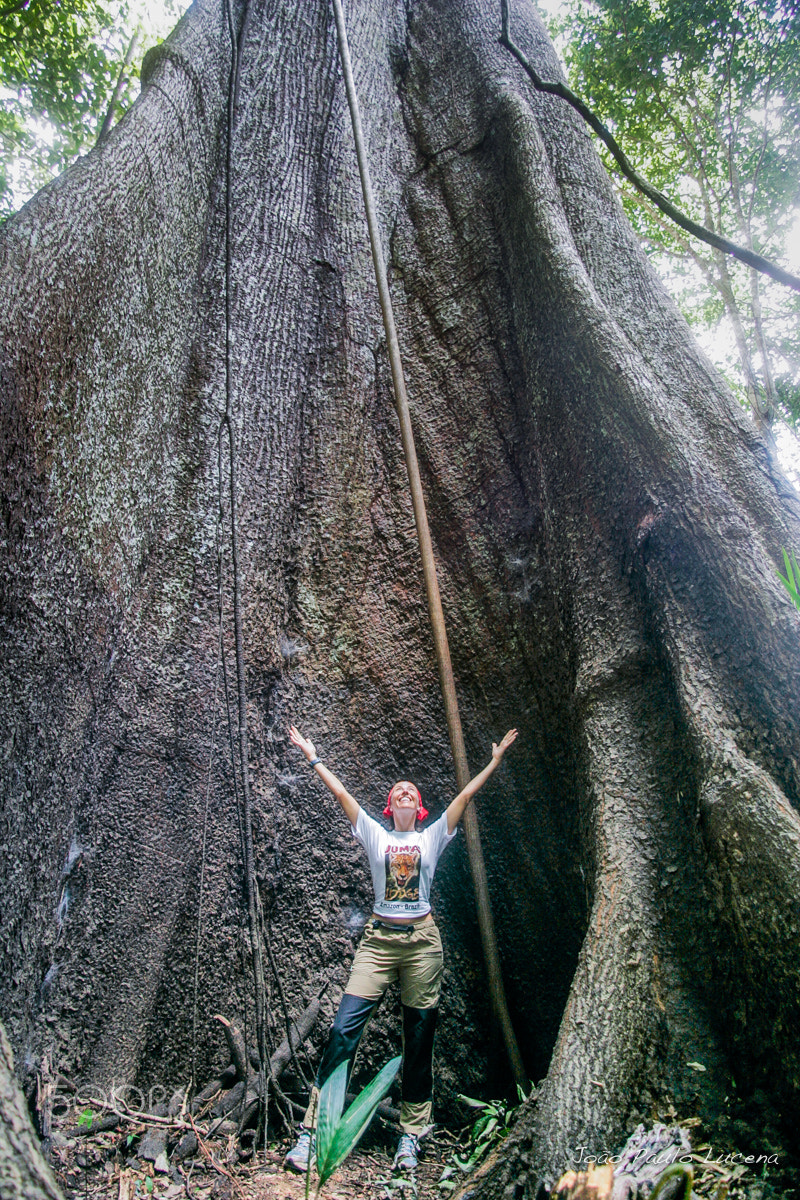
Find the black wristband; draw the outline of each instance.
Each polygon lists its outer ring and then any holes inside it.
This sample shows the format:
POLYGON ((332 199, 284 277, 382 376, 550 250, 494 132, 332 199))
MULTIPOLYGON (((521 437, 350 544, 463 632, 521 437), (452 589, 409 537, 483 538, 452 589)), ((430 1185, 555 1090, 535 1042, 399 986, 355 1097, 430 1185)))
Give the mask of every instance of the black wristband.
POLYGON ((318 757, 308 760, 309 767, 313 769, 317 765, 321 763, 321 759, 318 757))

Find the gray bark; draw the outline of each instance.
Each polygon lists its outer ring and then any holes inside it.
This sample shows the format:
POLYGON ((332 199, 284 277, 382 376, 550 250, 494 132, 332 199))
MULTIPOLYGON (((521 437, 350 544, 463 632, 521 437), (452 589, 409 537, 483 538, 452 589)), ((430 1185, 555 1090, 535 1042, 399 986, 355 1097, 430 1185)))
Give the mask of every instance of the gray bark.
MULTIPOLYGON (((715 375, 634 240, 583 127, 557 100, 537 94, 497 43, 497 17, 484 3, 360 1, 348 18, 366 128, 470 758, 477 767, 510 724, 522 735, 478 803, 510 1004, 530 1075, 546 1082, 480 1189, 532 1193, 580 1144, 619 1145, 652 1101, 667 1100, 713 1119, 734 1076, 741 1093, 759 1089, 778 1111, 796 1108, 798 1001, 800 623, 774 572, 782 545, 800 546, 799 501, 777 471, 764 441, 715 375)), ((165 47, 150 56, 141 99, 102 144, 36 197, 0 234, 3 492, 3 1012, 16 1048, 102 1089, 123 1082, 174 1089, 189 1074, 202 829, 213 740, 198 1002, 201 1019, 221 1010, 253 1033, 239 836, 223 705, 212 711, 217 674, 217 543, 223 548, 224 650, 233 681, 228 533, 218 526, 218 433, 223 400, 223 175, 228 46, 222 12, 212 0, 198 0, 165 47)), ((296 1014, 332 973, 340 984, 370 892, 366 869, 337 809, 287 744, 290 719, 312 737, 325 760, 374 813, 394 779, 413 777, 436 817, 454 789, 332 24, 325 6, 251 3, 234 153, 234 318, 239 520, 257 875, 288 1004, 296 1014)), ((497 1091, 464 849, 456 844, 440 864, 435 902, 448 954, 436 1097, 446 1115, 456 1092, 497 1091)), ((558 67, 534 8, 520 1, 513 14, 515 38, 543 75, 558 67)), ((396 1013, 389 1005, 364 1045, 367 1070, 397 1047, 396 1013)), ((220 1033, 201 1023, 208 1063, 221 1053, 220 1033)), ((273 1041, 283 1038, 283 1013, 272 1013, 273 1041)))
POLYGON ((50 1168, 44 1159, 29 1116, 25 1099, 15 1078, 13 1056, 4 1028, 0 1023, 0 1194, 4 1200, 63 1200, 50 1168))

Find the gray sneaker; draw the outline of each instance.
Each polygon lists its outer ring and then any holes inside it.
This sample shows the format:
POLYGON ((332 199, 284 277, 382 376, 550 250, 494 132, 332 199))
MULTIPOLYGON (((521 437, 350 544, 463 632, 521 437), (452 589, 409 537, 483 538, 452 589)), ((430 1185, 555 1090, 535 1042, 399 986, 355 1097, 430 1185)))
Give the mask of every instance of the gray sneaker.
POLYGON ((393 1170, 396 1172, 411 1173, 416 1170, 418 1162, 418 1137, 411 1134, 403 1134, 400 1138, 393 1163, 393 1170))
POLYGON ((310 1129, 302 1127, 296 1143, 286 1155, 284 1161, 285 1165, 300 1173, 306 1173, 316 1165, 316 1136, 310 1129))

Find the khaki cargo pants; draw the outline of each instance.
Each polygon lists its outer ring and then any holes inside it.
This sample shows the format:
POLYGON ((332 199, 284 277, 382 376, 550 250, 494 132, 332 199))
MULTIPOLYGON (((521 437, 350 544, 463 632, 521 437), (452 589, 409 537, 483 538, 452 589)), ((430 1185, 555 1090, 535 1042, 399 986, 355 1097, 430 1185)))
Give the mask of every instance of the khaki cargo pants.
POLYGON ((348 1061, 352 1064, 366 1024, 389 985, 398 980, 403 1011, 403 1064, 401 1126, 405 1132, 419 1135, 431 1126, 433 1083, 433 1049, 443 966, 442 946, 439 931, 432 919, 424 919, 411 926, 396 926, 372 918, 367 924, 355 956, 345 994, 342 998, 320 1066, 304 1122, 309 1128, 314 1126, 318 1090, 341 1062, 348 1061))

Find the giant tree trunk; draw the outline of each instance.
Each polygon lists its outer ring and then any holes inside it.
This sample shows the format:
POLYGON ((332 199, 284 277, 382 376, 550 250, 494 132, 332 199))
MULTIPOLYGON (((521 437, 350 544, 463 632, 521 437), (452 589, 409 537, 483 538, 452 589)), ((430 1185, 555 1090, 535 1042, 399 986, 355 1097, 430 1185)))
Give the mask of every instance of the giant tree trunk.
MULTIPOLYGON (((470 757, 481 765, 495 737, 515 723, 523 735, 478 803, 510 1002, 531 1076, 547 1079, 480 1194, 530 1193, 580 1145, 611 1147, 658 1101, 714 1116, 732 1079, 788 1111, 797 1103, 800 695, 800 622, 774 573, 782 545, 800 546, 799 506, 756 431, 704 359, 631 234, 584 129, 559 101, 536 94, 497 44, 498 24, 485 0, 359 0, 348 20, 366 124, 470 757)), ((210 782, 198 1002, 203 1054, 214 1054, 203 1018, 221 1010, 252 1022, 237 817, 218 660, 217 545, 221 546, 227 679, 234 681, 230 580, 225 461, 217 453, 224 394, 224 146, 229 44, 219 0, 198 0, 169 42, 150 57, 142 98, 105 143, 34 199, 2 232, 3 666, 3 1015, 19 1053, 49 1051, 56 1065, 99 1087, 122 1081, 168 1086, 186 1080, 192 1051, 193 979, 207 778, 210 782)), ((325 760, 374 812, 395 778, 412 776, 437 814, 454 788, 331 18, 325 4, 250 3, 233 159, 233 319, 238 509, 258 881, 288 1002, 298 1010, 331 972, 339 983, 369 894, 367 871, 336 807, 288 746, 289 719, 312 736, 325 760)), ((455 1092, 502 1086, 488 1070, 486 1006, 463 846, 441 860, 436 901, 449 959, 439 1050, 439 1099, 445 1110, 455 1092)), ((532 5, 513 10, 514 36, 545 75, 558 66, 532 5)), ((384 1060, 396 1034, 390 1011, 377 1024, 365 1057, 384 1060)))

